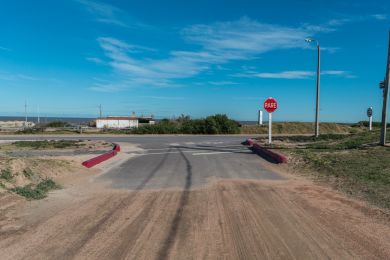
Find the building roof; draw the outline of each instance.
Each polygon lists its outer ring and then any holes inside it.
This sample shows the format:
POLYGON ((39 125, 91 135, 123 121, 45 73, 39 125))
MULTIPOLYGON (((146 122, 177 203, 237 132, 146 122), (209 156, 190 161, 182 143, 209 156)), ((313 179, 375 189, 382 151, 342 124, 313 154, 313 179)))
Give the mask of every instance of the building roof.
POLYGON ((138 120, 138 118, 136 117, 131 117, 117 116, 113 116, 111 117, 102 117, 95 119, 98 120, 138 120))

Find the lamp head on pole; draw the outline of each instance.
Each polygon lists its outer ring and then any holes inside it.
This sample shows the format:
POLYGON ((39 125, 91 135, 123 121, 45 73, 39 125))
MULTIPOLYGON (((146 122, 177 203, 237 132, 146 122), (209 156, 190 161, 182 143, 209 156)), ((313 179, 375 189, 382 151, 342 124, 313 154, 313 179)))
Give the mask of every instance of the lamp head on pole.
POLYGON ((313 43, 314 41, 317 45, 318 47, 319 45, 319 44, 318 40, 317 40, 313 38, 307 38, 304 40, 308 43, 313 43))

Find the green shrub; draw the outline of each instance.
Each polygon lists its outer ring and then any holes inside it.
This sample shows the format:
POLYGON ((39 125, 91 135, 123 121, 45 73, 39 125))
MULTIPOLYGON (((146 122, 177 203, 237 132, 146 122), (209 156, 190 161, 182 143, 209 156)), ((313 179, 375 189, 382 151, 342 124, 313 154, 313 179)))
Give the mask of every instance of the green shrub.
POLYGON ((183 115, 178 118, 174 120, 164 119, 158 123, 154 125, 144 125, 134 129, 130 130, 130 133, 137 134, 238 134, 240 131, 238 123, 230 119, 226 115, 218 114, 216 115, 210 116, 204 119, 196 119, 192 120, 189 116, 185 116, 183 115))
POLYGON ((28 185, 21 187, 17 187, 10 190, 28 199, 33 199, 37 200, 38 199, 42 199, 46 197, 48 192, 51 190, 60 188, 60 186, 56 184, 53 180, 49 179, 48 179, 41 181, 35 188, 33 184, 28 184, 28 185))
POLYGON ((24 128, 26 129, 16 131, 16 134, 31 134, 42 133, 46 130, 45 129, 44 127, 33 127, 29 128, 24 128))
POLYGON ((67 140, 51 141, 45 140, 43 141, 19 141, 12 143, 16 146, 18 147, 31 148, 38 149, 57 148, 63 148, 78 147, 81 145, 79 141, 73 140, 67 140))
POLYGON ((54 122, 50 122, 45 125, 46 127, 59 128, 72 126, 67 122, 61 121, 52 121, 54 122))
POLYGON ((5 180, 9 182, 10 181, 13 179, 13 176, 10 169, 3 169, 5 170, 1 170, 0 177, 0 178, 5 180))
POLYGON ((46 197, 46 195, 42 190, 38 190, 34 188, 32 184, 31 184, 21 187, 17 187, 10 190, 28 199, 42 199, 46 197))

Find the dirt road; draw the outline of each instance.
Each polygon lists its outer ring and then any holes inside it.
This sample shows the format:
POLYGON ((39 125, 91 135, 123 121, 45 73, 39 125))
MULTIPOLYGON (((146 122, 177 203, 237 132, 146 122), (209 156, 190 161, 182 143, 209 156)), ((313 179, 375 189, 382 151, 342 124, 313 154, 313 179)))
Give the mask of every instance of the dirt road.
MULTIPOLYGON (((184 164, 177 163, 176 171, 183 173, 183 185, 176 187, 169 184, 157 171, 144 169, 144 179, 134 188, 129 189, 117 188, 113 185, 107 185, 107 180, 99 177, 79 184, 67 189, 57 191, 44 201, 33 202, 15 215, 14 226, 1 229, 0 250, 2 259, 224 259, 390 259, 390 226, 387 218, 381 212, 326 188, 317 186, 309 181, 288 178, 240 179, 237 175, 224 178, 207 176, 208 183, 201 181, 195 187, 192 182, 200 172, 191 163, 194 155, 185 155, 184 164), (157 179, 160 186, 149 187, 146 182, 157 179)), ((160 169, 169 160, 178 160, 183 153, 170 153, 151 160, 151 169, 158 165, 160 169)), ((231 161, 238 156, 244 157, 248 154, 222 154, 231 161)), ((251 156, 248 160, 257 159, 265 169, 269 163, 251 156)), ((208 160, 217 160, 208 153, 208 160)), ((121 172, 127 171, 125 166, 120 166, 121 172)), ((127 165, 135 163, 131 159, 127 165)))

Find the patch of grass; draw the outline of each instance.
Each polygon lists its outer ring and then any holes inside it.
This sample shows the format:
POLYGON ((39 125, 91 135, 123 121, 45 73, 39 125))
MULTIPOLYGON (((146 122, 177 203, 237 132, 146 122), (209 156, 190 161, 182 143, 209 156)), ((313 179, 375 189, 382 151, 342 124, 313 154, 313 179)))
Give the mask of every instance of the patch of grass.
MULTIPOLYGON (((273 122, 273 134, 312 134, 314 131, 314 123, 302 122, 273 122)), ((352 130, 357 132, 361 129, 357 128, 354 128, 350 125, 346 124, 330 123, 320 123, 321 133, 328 134, 342 134, 342 133, 346 134, 351 132, 352 130)), ((264 134, 268 133, 268 125, 258 126, 260 125, 242 125, 240 128, 241 134, 264 134)))
POLYGON ((386 208, 390 208, 390 148, 379 146, 379 131, 373 131, 349 135, 345 135, 341 138, 338 136, 329 137, 329 140, 320 140, 306 144, 302 147, 291 148, 284 151, 296 158, 301 158, 297 162, 296 169, 305 170, 317 178, 331 184, 336 188, 349 194, 365 199, 378 206, 386 208))
POLYGON ((12 173, 10 169, 3 169, 2 171, 1 169, 0 178, 1 179, 5 180, 9 182, 13 179, 13 177, 12 173))
POLYGON ((29 184, 25 186, 21 187, 17 187, 10 190, 30 200, 32 199, 36 200, 45 198, 50 190, 52 190, 60 188, 60 186, 50 179, 46 179, 42 181, 37 185, 36 184, 35 188, 33 184, 29 184))
POLYGON ((77 148, 83 145, 85 145, 75 140, 65 140, 53 141, 45 140, 43 141, 19 141, 12 143, 17 147, 22 148, 43 149, 51 149, 56 148, 54 149, 71 148, 77 148))
POLYGON ((292 136, 277 136, 273 137, 273 140, 285 141, 290 142, 312 142, 327 141, 331 141, 340 140, 345 138, 349 136, 350 135, 344 134, 323 134, 318 137, 312 136, 304 136, 300 135, 292 136))
POLYGON ((6 187, 1 181, 0 184, 0 188, 6 189, 6 187))

